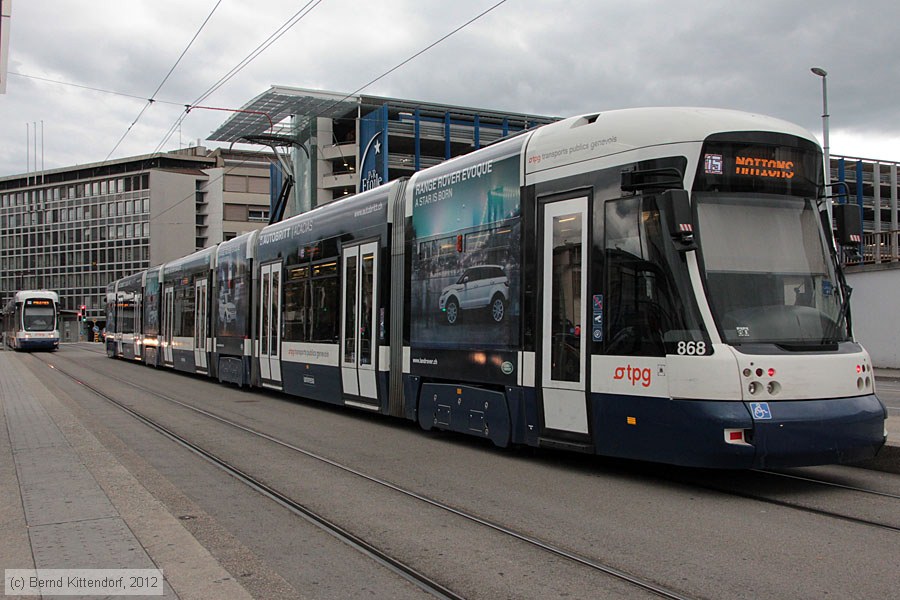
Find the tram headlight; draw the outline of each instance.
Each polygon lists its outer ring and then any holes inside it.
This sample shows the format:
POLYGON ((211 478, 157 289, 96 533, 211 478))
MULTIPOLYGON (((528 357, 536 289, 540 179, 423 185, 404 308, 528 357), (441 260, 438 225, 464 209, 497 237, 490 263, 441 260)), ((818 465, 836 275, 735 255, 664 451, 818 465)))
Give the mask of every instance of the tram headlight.
POLYGON ((749 383, 748 388, 748 392, 752 395, 756 395, 760 390, 761 386, 758 382, 754 381, 749 383))

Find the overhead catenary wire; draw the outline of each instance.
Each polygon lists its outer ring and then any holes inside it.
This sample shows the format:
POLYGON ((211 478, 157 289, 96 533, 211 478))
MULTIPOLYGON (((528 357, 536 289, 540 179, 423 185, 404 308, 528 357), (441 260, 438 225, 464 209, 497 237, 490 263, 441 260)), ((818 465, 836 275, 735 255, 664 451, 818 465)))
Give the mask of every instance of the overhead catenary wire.
MULTIPOLYGON (((452 36, 488 14, 506 2, 508 0, 501 0, 454 29, 440 38, 383 73, 345 96, 341 99, 329 105, 317 114, 324 114, 334 106, 355 95, 402 67, 452 36)), ((175 130, 191 107, 188 105, 183 113, 172 127, 164 140, 157 147, 154 152, 158 152, 175 130)), ((159 216, 175 208, 185 202, 195 197, 192 193, 161 212, 159 216)), ((242 162, 222 172, 217 178, 206 183, 208 185, 217 181, 222 178, 233 170, 240 167, 245 161, 242 162)), ((201 96, 202 99, 207 96, 201 96)), ((315 5, 322 1, 320 0, 315 5)))
POLYGON ((104 162, 108 160, 117 149, 128 134, 150 106, 155 102, 155 96, 160 91, 193 44, 196 40, 223 0, 218 0, 206 18, 197 30, 192 38, 168 72, 155 90, 132 123, 128 127, 104 160, 104 162))
MULTIPOLYGON (((43 81, 148 101, 141 113, 151 104, 157 102, 172 105, 184 105, 185 109, 152 153, 157 153, 168 140, 191 108, 212 94, 254 59, 322 2, 322 0, 311 0, 284 23, 252 52, 190 104, 159 100, 154 98, 146 99, 141 96, 114 91, 12 72, 10 74, 43 81)), ((344 97, 342 101, 362 91, 402 67, 494 10, 508 0, 501 0, 493 5, 415 53, 344 97)), ((221 175, 207 182, 208 185, 217 181, 233 170, 240 167, 245 161, 223 171, 221 175)), ((158 216, 195 197, 192 193, 166 209, 158 216)), ((176 66, 173 67, 153 94, 157 94, 176 66)), ((322 110, 322 114, 340 102, 338 101, 322 110)), ((187 47, 179 59, 185 55, 187 47)), ((200 29, 206 24, 205 20, 200 29)))
MULTIPOLYGON (((18 76, 64 85, 69 85, 80 88, 132 98, 146 100, 146 104, 103 162, 107 161, 118 146, 151 104, 158 102, 174 105, 184 106, 185 110, 169 129, 163 139, 157 146, 152 153, 160 152, 162 147, 177 129, 183 119, 190 111, 194 107, 211 95, 263 52, 320 4, 324 0, 311 0, 289 18, 234 67, 199 96, 190 104, 156 100, 155 96, 177 66, 221 2, 219 0, 174 65, 149 99, 136 95, 60 81, 18 73, 11 73, 18 76)), ((246 162, 246 160, 226 170, 215 179, 208 181, 207 185, 217 181, 246 162)), ((162 211, 158 217, 194 197, 193 193, 162 211)))
POLYGON ((324 0, 309 0, 306 4, 246 57, 195 100, 193 104, 198 104, 204 101, 212 94, 260 55, 318 6, 324 0))
POLYGON ((203 102, 261 54, 304 18, 324 0, 309 0, 304 6, 285 21, 268 37, 224 75, 199 96, 190 104, 184 105, 185 109, 170 127, 153 152, 160 152, 193 107, 203 102))
MULTIPOLYGON (((74 87, 82 89, 135 99, 149 101, 149 99, 139 95, 101 88, 95 87, 37 76, 11 71, 8 74, 16 76, 43 82, 74 87)), ((183 106, 184 102, 178 102, 155 99, 156 103, 178 106, 183 106)))
POLYGON ((317 113, 315 116, 320 116, 327 113, 331 108, 356 95, 426 52, 486 15, 505 3, 508 0, 501 0, 440 38, 370 81, 352 92, 348 93, 342 98, 333 102, 317 113))

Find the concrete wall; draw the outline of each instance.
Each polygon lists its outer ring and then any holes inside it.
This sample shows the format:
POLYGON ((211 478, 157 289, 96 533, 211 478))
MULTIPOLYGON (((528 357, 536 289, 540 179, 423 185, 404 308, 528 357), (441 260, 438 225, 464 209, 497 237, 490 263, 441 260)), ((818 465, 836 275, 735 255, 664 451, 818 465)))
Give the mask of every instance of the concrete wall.
POLYGON ((150 174, 151 206, 150 223, 150 266, 177 259, 195 252, 196 234, 196 180, 206 180, 206 175, 198 171, 184 173, 174 171, 152 170, 150 174))
POLYGON ((897 299, 900 294, 900 263, 850 268, 846 274, 847 282, 853 289, 851 300, 851 311, 855 337, 870 352, 874 367, 900 369, 900 317, 897 312, 897 299))
POLYGON ((202 189, 206 194, 207 238, 210 245, 223 241, 223 213, 225 200, 224 183, 225 168, 213 168, 202 170, 209 176, 202 189))

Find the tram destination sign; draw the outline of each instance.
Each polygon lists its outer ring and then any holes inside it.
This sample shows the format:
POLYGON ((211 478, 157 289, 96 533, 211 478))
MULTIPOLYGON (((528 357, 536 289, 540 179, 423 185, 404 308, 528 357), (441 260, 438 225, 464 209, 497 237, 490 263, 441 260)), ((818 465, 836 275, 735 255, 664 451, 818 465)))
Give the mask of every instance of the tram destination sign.
MULTIPOLYGON (((815 145, 808 141, 792 137, 787 144, 784 140, 756 140, 745 142, 706 142, 701 154, 694 187, 694 191, 749 192, 815 197, 822 175, 821 154, 815 145)), ((762 137, 758 132, 755 137, 762 137)))

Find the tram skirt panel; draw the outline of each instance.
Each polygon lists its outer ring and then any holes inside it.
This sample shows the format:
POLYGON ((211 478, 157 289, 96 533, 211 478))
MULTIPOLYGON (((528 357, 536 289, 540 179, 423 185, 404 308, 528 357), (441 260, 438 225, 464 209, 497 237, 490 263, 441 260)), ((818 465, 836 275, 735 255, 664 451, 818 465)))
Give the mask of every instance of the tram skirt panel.
POLYGON ((489 439, 498 447, 506 447, 510 440, 510 427, 509 412, 505 395, 501 392, 488 390, 472 386, 430 383, 422 384, 419 406, 418 419, 421 427, 427 430, 434 428, 448 430, 489 439))

